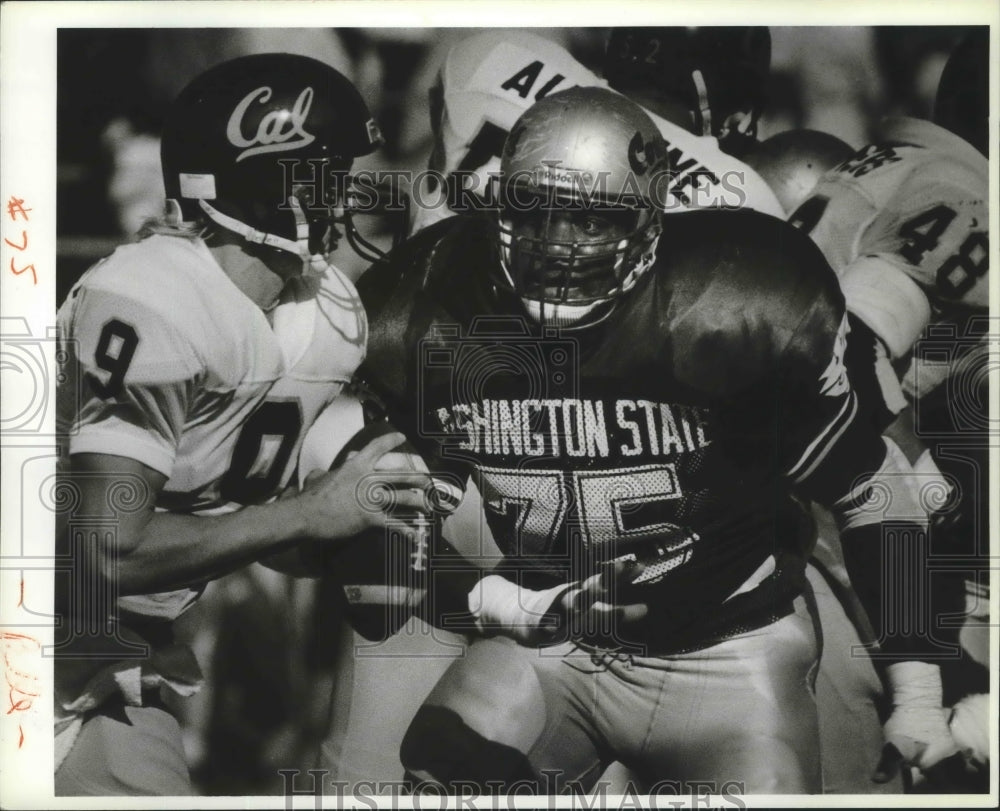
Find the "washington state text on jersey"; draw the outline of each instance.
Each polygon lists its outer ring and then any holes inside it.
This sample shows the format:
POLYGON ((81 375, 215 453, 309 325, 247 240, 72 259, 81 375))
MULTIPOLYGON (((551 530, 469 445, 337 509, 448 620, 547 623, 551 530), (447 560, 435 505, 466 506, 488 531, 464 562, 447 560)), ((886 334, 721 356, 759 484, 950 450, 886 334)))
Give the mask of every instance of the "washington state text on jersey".
POLYGON ((483 455, 506 456, 512 454, 543 457, 585 457, 596 458, 646 456, 670 457, 704 448, 709 444, 704 410, 696 407, 637 399, 606 400, 562 398, 490 399, 438 408, 436 413, 443 429, 450 434, 465 434, 459 448, 483 455))

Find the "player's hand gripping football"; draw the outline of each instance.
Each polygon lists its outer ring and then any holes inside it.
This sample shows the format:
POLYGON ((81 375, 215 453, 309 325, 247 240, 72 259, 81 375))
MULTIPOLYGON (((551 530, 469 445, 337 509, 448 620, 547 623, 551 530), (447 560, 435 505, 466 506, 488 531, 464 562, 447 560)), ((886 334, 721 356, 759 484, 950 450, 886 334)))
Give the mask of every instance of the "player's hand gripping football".
POLYGON ((406 441, 401 433, 393 432, 376 437, 338 466, 327 472, 315 471, 308 475, 300 492, 292 497, 306 527, 305 534, 309 537, 319 539, 352 537, 369 528, 384 526, 391 514, 428 512, 427 496, 432 486, 430 475, 405 465, 390 467, 378 464, 387 454, 406 441))
POLYGON ((543 646, 556 644, 571 639, 583 639, 615 647, 620 641, 617 631, 621 624, 642 619, 648 612, 648 606, 640 602, 624 602, 616 600, 621 586, 632 582, 637 575, 637 564, 618 561, 586 579, 540 591, 528 589, 498 575, 487 575, 470 595, 470 610, 476 618, 476 625, 483 633, 505 635, 526 646, 543 646))
POLYGON ((873 778, 877 782, 888 782, 904 767, 915 767, 926 774, 947 767, 953 757, 958 756, 959 748, 952 735, 948 722, 950 713, 942 707, 942 691, 940 669, 935 665, 915 661, 895 663, 887 667, 887 674, 892 690, 893 712, 884 726, 885 742, 881 759, 873 778))

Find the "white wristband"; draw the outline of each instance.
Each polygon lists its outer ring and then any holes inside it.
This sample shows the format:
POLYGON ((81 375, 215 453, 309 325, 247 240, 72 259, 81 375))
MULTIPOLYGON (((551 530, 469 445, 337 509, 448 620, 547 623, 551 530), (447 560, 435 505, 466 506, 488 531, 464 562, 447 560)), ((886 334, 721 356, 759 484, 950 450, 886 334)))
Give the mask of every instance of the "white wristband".
POLYGON ((893 706, 911 708, 917 707, 930 708, 940 708, 942 704, 942 686, 940 669, 937 665, 916 661, 893 663, 886 668, 888 679, 892 689, 893 706))
POLYGON ((516 631, 529 632, 538 628, 543 618, 561 593, 568 589, 570 585, 561 585, 541 591, 524 588, 499 575, 487 575, 468 594, 469 611, 475 618, 477 628, 481 631, 498 630, 515 632, 512 636, 521 636, 516 631))

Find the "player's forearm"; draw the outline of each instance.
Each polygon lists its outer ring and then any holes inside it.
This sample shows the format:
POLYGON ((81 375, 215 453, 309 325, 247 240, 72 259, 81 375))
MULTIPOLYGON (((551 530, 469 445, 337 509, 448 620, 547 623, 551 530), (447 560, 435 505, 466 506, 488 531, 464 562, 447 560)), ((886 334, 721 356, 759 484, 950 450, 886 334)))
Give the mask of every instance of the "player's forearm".
POLYGON ((894 524, 891 528, 876 524, 843 532, 841 542, 845 563, 852 586, 871 622, 879 645, 881 661, 899 661, 920 659, 926 652, 927 638, 916 632, 917 627, 924 625, 913 615, 914 607, 921 603, 913 596, 924 586, 913 566, 893 573, 891 580, 894 586, 887 588, 889 570, 893 565, 891 558, 900 556, 899 539, 892 536, 904 532, 913 537, 923 530, 917 525, 894 524))
POLYGON ((915 616, 915 612, 926 610, 928 517, 913 470, 895 443, 885 439, 886 455, 882 465, 873 475, 857 478, 851 493, 835 504, 835 515, 841 528, 841 544, 848 573, 855 591, 869 616, 879 641, 883 660, 911 660, 926 658, 935 648, 929 616, 915 616))
POLYGON ((220 576, 269 553, 276 552, 305 537, 305 525, 293 499, 256 506, 249 506, 235 512, 218 516, 197 516, 154 512, 131 548, 116 550, 112 547, 104 552, 103 568, 106 577, 116 580, 119 594, 140 594, 180 587, 220 576))

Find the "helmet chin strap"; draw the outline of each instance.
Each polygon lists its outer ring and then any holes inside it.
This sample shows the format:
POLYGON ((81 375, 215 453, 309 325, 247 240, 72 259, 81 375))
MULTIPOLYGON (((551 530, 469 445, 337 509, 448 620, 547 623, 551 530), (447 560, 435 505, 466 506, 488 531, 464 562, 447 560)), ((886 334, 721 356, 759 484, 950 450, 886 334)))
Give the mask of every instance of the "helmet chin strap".
POLYGON ((547 302, 529 298, 522 297, 521 301, 527 313, 535 322, 558 327, 572 326, 582 320, 594 310, 609 302, 602 300, 596 301, 588 304, 580 305, 547 302))
POLYGON ((221 212, 202 198, 198 203, 203 212, 216 224, 236 234, 252 244, 259 244, 274 248, 296 255, 303 260, 303 276, 322 275, 329 266, 325 256, 309 253, 309 223, 296 196, 289 196, 287 202, 295 218, 297 239, 293 241, 287 238, 261 231, 221 212))
POLYGON ((272 234, 266 233, 221 212, 214 208, 206 201, 202 199, 197 202, 203 212, 216 224, 236 234, 252 244, 260 244, 286 251, 301 256, 301 251, 297 242, 272 234))

